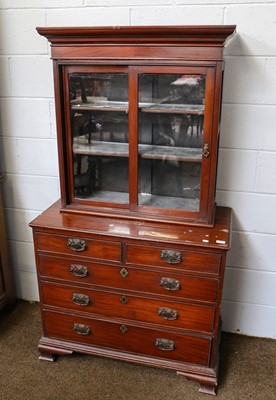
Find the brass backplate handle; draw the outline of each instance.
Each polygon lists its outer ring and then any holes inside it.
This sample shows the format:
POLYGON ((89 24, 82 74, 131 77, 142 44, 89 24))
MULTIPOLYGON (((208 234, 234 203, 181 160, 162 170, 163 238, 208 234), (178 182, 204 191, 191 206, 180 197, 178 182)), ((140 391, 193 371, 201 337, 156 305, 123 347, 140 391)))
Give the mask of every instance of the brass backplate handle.
POLYGON ((161 350, 166 351, 173 351, 175 349, 175 345, 174 341, 162 338, 157 338, 155 342, 156 347, 161 350))
POLYGON ((76 238, 69 238, 67 244, 68 248, 74 251, 79 252, 84 251, 86 247, 86 242, 83 240, 76 238))
POLYGON ((180 281, 172 278, 166 277, 161 277, 160 282, 160 286, 167 290, 172 291, 176 291, 180 290, 180 281))
POLYGON ((86 336, 90 334, 90 330, 89 326, 83 324, 75 323, 73 326, 73 331, 78 334, 84 336, 86 336))
POLYGON ((90 302, 90 300, 89 296, 83 294, 77 293, 73 293, 72 297, 72 301, 76 304, 82 306, 88 306, 90 302))
POLYGON ((170 250, 161 250, 161 252, 160 257, 165 261, 170 264, 177 264, 181 262, 182 260, 182 255, 180 251, 170 250))
POLYGON ((165 307, 160 307, 158 310, 158 315, 164 319, 167 320, 176 320, 178 317, 178 311, 174 309, 165 307))
POLYGON ((75 276, 80 278, 84 278, 88 276, 88 268, 85 266, 78 264, 71 264, 69 271, 71 274, 75 276))

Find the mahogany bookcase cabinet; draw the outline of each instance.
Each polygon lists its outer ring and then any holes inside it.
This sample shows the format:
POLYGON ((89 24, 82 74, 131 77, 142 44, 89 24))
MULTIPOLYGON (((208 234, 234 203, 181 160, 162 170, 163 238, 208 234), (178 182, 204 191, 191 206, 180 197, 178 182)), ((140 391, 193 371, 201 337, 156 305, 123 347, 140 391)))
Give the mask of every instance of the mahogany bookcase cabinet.
POLYGON ((235 26, 177 26, 179 27, 37 28, 38 32, 50 41, 53 61, 60 177, 61 199, 31 223, 33 229, 43 326, 43 335, 39 343, 41 359, 53 360, 55 355, 77 352, 104 356, 172 369, 188 378, 199 381, 201 392, 216 394, 221 296, 226 254, 230 246, 231 209, 215 206, 215 194, 223 65, 222 54, 225 41, 235 30, 235 26))

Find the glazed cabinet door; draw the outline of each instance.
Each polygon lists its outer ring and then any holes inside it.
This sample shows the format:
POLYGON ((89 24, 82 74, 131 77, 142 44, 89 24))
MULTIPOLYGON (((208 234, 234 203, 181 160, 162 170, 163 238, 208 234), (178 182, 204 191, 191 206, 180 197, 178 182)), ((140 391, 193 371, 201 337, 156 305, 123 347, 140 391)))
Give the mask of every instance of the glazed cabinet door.
POLYGON ((65 126, 63 130, 66 143, 65 150, 67 165, 63 168, 67 177, 67 203, 72 207, 85 207, 91 211, 108 210, 110 214, 118 212, 145 218, 169 218, 173 220, 201 221, 205 223, 214 199, 210 198, 209 191, 214 191, 215 176, 210 174, 211 158, 216 159, 216 140, 213 140, 213 123, 215 80, 215 67, 150 66, 64 66, 63 73, 65 126))
POLYGON ((129 161, 128 98, 128 74, 126 68, 78 67, 66 67, 64 76, 65 82, 66 98, 67 150, 67 156, 69 160, 69 181, 70 201, 77 203, 98 205, 103 206, 112 203, 112 207, 126 207, 129 202, 129 184, 128 179, 129 171, 128 167, 129 161))
POLYGON ((138 149, 138 203, 140 211, 159 214, 168 214, 172 216, 199 219, 204 218, 208 204, 208 183, 210 176, 210 157, 212 133, 213 88, 214 90, 213 68, 185 68, 173 67, 169 68, 161 67, 157 69, 149 67, 137 69, 138 79, 139 97, 138 136, 139 140, 138 149))

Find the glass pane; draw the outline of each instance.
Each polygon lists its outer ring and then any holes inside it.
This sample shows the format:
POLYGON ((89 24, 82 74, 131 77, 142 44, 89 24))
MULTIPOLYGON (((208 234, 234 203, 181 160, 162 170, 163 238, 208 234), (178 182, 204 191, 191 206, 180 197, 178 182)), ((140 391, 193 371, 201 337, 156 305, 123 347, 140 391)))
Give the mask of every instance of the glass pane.
POLYGON ((198 211, 199 207, 201 174, 202 147, 204 120, 205 86, 205 76, 201 75, 159 74, 140 74, 139 79, 139 204, 156 207, 198 211))
POLYGON ((128 78, 127 74, 87 73, 71 73, 69 77, 69 85, 71 109, 71 129, 73 141, 74 183, 75 197, 79 198, 116 203, 127 203, 129 199, 128 168, 128 78))

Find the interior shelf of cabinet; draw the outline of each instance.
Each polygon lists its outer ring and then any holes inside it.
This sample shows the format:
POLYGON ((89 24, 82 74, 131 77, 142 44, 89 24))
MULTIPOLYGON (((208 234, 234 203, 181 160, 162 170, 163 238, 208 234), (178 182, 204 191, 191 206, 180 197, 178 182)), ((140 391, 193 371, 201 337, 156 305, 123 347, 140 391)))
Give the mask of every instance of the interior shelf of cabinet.
POLYGON ((203 105, 198 104, 194 105, 188 104, 171 104, 153 103, 149 103, 147 104, 139 104, 140 109, 142 112, 151 113, 163 113, 174 114, 195 115, 202 115, 204 114, 205 106, 203 105))
POLYGON ((202 150, 199 148, 187 148, 166 146, 150 145, 139 145, 139 154, 141 158, 156 159, 176 161, 195 162, 202 162, 202 150))
POLYGON ((129 157, 129 147, 128 143, 124 143, 100 141, 92 141, 84 143, 84 139, 79 137, 74 141, 73 148, 73 153, 77 155, 77 154, 82 155, 100 156, 119 157, 129 157))
MULTIPOLYGON (((199 198, 172 197, 174 196, 159 196, 146 193, 140 193, 138 196, 138 204, 142 206, 148 206, 162 208, 174 209, 183 210, 198 211, 199 207, 199 198)), ((125 192, 103 191, 95 191, 89 196, 83 196, 79 195, 78 197, 97 201, 110 202, 115 202, 123 204, 127 204, 129 201, 129 193, 125 192)), ((189 190, 194 188, 187 187, 189 190)), ((193 189, 196 190, 196 188, 193 189)))
MULTIPOLYGON (((193 105, 191 104, 173 104, 151 103, 139 103, 139 107, 140 111, 148 113, 163 113, 174 114, 197 115, 204 115, 205 106, 198 104, 193 105)), ((128 102, 102 100, 82 102, 78 100, 72 100, 71 103, 71 111, 119 111, 128 112, 128 102)))
POLYGON ((103 100, 91 101, 83 102, 75 100, 71 101, 71 110, 74 111, 122 111, 127 113, 128 111, 128 102, 113 101, 103 100))
MULTIPOLYGON (((202 148, 192 148, 163 146, 144 144, 139 144, 139 149, 138 153, 141 158, 154 159, 173 161, 180 161, 201 163, 202 159, 202 148)), ((105 156, 114 157, 129 157, 129 147, 128 143, 122 143, 99 141, 84 142, 84 137, 80 137, 74 140, 73 153, 77 155, 105 156)))

